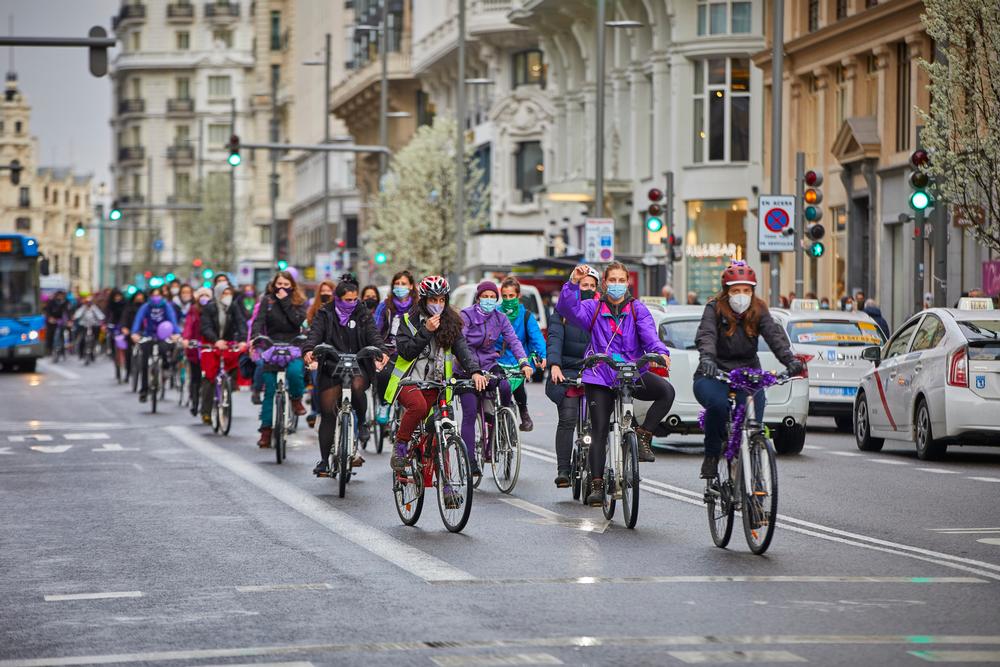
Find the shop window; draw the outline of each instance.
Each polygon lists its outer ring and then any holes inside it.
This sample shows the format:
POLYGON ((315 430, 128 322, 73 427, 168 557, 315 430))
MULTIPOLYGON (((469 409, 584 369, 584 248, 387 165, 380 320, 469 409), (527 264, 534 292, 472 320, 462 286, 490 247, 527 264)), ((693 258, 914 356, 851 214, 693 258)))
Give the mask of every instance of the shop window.
POLYGON ((522 202, 534 202, 535 192, 544 182, 544 161, 541 143, 537 141, 518 143, 515 159, 516 179, 516 188, 520 193, 522 202))
POLYGON ((693 116, 694 120, 694 162, 718 161, 729 162, 746 162, 749 158, 750 63, 748 58, 712 58, 705 60, 695 61, 694 76, 693 116))
POLYGON ((542 51, 538 50, 529 50, 513 54, 513 87, 524 85, 538 85, 544 88, 545 84, 545 68, 542 51))
POLYGON ((732 259, 744 259, 746 244, 745 220, 747 213, 747 199, 731 200, 699 200, 687 202, 687 230, 685 234, 683 247, 686 255, 688 289, 697 293, 699 302, 704 303, 719 291, 718 277, 732 259))
POLYGON ((738 0, 699 0, 697 11, 697 31, 698 35, 746 34, 751 32, 752 24, 752 3, 738 0))

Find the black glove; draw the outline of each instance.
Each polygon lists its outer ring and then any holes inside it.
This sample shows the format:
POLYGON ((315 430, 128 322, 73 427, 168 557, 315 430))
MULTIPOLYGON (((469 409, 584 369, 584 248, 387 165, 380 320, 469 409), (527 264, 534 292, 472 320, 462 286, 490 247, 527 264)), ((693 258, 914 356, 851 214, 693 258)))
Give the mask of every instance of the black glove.
POLYGON ((697 369, 698 373, 706 377, 714 378, 719 372, 718 366, 715 360, 706 357, 701 360, 697 369))
POLYGON ((794 359, 794 360, 787 364, 786 368, 790 376, 799 376, 803 374, 805 370, 804 364, 798 359, 794 359))

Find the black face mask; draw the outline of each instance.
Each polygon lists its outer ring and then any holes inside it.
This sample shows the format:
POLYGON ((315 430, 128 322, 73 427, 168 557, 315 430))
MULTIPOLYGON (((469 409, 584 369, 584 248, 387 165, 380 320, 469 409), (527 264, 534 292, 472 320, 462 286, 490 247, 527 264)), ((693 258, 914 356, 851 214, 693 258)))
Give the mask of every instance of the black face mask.
POLYGON ((580 290, 581 300, 593 300, 595 296, 596 292, 595 290, 580 290))
POLYGON ((332 300, 332 295, 321 295, 320 298, 321 303, 330 303, 332 300))
POLYGON ((370 310, 374 310, 378 304, 378 299, 370 298, 363 301, 364 305, 370 310))

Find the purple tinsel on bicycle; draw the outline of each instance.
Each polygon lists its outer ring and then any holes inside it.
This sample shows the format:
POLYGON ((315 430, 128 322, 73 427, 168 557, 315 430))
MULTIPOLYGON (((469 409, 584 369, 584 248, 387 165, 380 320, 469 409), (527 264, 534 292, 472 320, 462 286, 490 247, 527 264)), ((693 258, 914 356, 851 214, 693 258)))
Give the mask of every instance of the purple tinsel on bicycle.
MULTIPOLYGON (((732 370, 728 373, 729 385, 733 391, 746 393, 752 395, 777 383, 777 376, 770 372, 755 368, 744 367, 732 370)), ((739 402, 736 407, 732 418, 730 434, 724 454, 727 460, 732 460, 738 450, 740 442, 740 436, 746 414, 746 402, 739 402)), ((698 423, 701 429, 705 429, 706 410, 702 410, 698 417, 698 423)))

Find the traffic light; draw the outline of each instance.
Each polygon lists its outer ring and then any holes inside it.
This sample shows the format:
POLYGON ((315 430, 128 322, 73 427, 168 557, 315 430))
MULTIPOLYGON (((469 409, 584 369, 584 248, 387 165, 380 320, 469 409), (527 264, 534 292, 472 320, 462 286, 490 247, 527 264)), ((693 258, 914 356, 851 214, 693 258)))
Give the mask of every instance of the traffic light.
POLYGON ((170 272, 165 275, 164 278, 166 282, 171 282, 176 279, 176 275, 174 273, 170 272))
POLYGON ((233 134, 230 139, 227 147, 229 151, 228 162, 230 166, 235 167, 239 166, 241 162, 240 149, 240 140, 237 134, 233 134))
POLYGON ((113 200, 111 207, 108 217, 110 221, 115 222, 122 218, 122 212, 119 206, 118 200, 113 200))
POLYGON ((382 252, 377 252, 374 256, 374 260, 376 264, 380 265, 384 265, 387 261, 387 257, 386 253, 382 252))
POLYGON ((809 257, 818 258, 822 257, 825 252, 825 247, 823 243, 815 241, 810 243, 808 249, 808 254, 811 256, 809 257))
POLYGON ((277 266, 280 271, 285 271, 288 267, 288 262, 285 260, 280 260, 277 262, 277 266))
POLYGON ((22 171, 23 171, 23 167, 18 159, 12 159, 9 165, 10 177, 12 185, 19 185, 22 171))
POLYGON ((199 258, 194 258, 192 261, 192 265, 196 268, 197 268, 201 267, 203 263, 201 259, 199 258))
POLYGON ((819 241, 825 236, 825 229, 823 225, 819 223, 812 223, 807 226, 805 232, 807 237, 810 241, 807 249, 810 256, 814 258, 822 257, 825 251, 825 245, 819 241))
POLYGON ((154 276, 149 279, 149 285, 151 288, 162 287, 164 284, 164 279, 158 276, 154 276))
POLYGON ((86 231, 82 223, 82 222, 78 222, 75 229, 74 233, 77 238, 80 238, 86 235, 86 231))
POLYGON ((209 268, 204 268, 201 273, 202 278, 206 280, 211 280, 214 276, 214 271, 209 268))
POLYGON ((648 192, 649 203, 646 210, 646 217, 645 221, 646 229, 650 232, 656 233, 661 231, 664 226, 662 201, 664 194, 659 188, 651 188, 648 192))
POLYGON ((804 207, 803 212, 806 223, 814 223, 819 221, 822 217, 823 213, 820 205, 823 199, 823 195, 820 187, 823 183, 823 174, 818 170, 808 170, 803 177, 805 188, 803 194, 804 207))
POLYGON ((929 192, 931 184, 931 180, 927 170, 930 165, 930 155, 923 149, 917 149, 910 155, 910 164, 913 170, 908 179, 913 190, 909 199, 910 206, 916 211, 922 211, 932 205, 933 200, 929 192))
POLYGON ((677 263, 683 259, 683 254, 680 247, 682 245, 682 241, 681 237, 672 233, 667 236, 668 251, 670 254, 670 258, 677 263))

